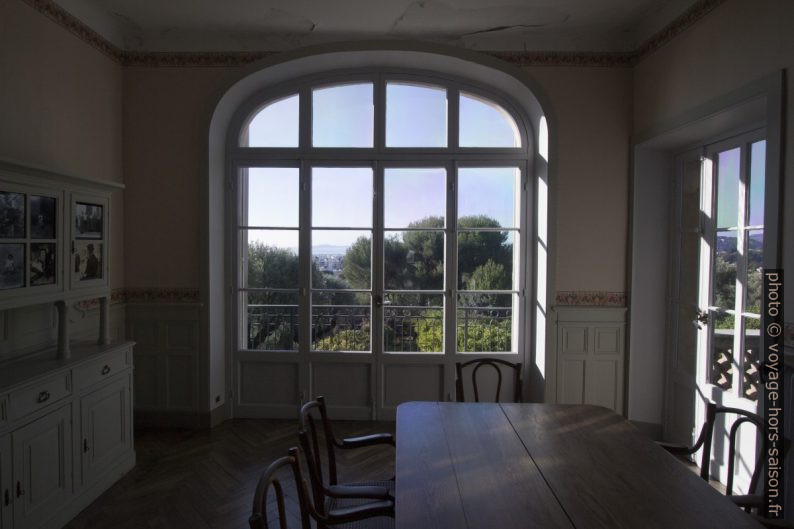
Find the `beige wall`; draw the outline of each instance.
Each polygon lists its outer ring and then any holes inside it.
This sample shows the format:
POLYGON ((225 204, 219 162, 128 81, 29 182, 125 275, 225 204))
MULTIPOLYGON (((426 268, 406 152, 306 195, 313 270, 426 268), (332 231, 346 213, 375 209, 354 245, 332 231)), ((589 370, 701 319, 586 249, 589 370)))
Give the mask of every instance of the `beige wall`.
MULTIPOLYGON (((200 234, 199 185, 206 166, 206 155, 201 149, 205 125, 212 101, 227 83, 241 75, 242 69, 210 68, 135 68, 124 69, 124 163, 126 179, 127 223, 126 243, 127 285, 133 287, 199 287, 200 234)), ((627 218, 628 148, 631 120, 631 70, 627 68, 534 68, 530 73, 546 93, 557 125, 558 159, 557 184, 557 289, 623 291, 625 286, 625 261, 627 218)))
POLYGON ((550 68, 533 68, 529 70, 547 96, 551 107, 549 111, 556 122, 556 130, 552 127, 549 134, 557 140, 556 204, 552 204, 556 217, 556 291, 587 291, 596 290, 624 292, 626 280, 626 249, 628 214, 629 139, 631 132, 631 68, 569 67, 550 68))
POLYGON ((126 287, 183 288, 200 288, 200 253, 202 230, 202 215, 198 208, 207 162, 205 149, 210 106, 217 98, 213 97, 232 72, 222 68, 141 68, 131 67, 124 70, 124 168, 126 188, 126 287))
MULTIPOLYGON (((0 158, 72 175, 123 183, 121 110, 122 94, 122 68, 106 56, 19 0, 0 0, 0 158)), ((123 232, 123 193, 115 193, 113 197, 112 247, 110 285, 115 288, 124 285, 123 232)))

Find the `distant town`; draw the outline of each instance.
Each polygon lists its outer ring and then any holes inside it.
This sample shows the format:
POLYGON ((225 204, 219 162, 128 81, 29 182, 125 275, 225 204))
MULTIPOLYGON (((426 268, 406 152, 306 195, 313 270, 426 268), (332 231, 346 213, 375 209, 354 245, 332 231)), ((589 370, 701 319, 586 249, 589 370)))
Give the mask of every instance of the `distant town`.
POLYGON ((314 264, 321 273, 337 276, 341 274, 345 255, 343 254, 313 254, 313 260, 314 264))

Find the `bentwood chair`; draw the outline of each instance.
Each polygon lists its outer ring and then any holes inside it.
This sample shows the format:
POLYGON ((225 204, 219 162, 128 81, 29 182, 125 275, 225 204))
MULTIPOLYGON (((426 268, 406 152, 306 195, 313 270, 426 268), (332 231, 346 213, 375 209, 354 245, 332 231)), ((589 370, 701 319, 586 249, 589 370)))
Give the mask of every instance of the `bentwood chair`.
POLYGON ((285 501, 285 492, 278 474, 285 469, 290 469, 296 487, 299 511, 300 529, 311 529, 311 518, 321 526, 331 526, 341 529, 369 529, 393 527, 393 503, 389 501, 370 502, 364 505, 353 506, 342 509, 331 510, 325 513, 318 512, 312 501, 302 474, 298 449, 294 447, 289 450, 289 455, 278 459, 269 465, 260 478, 254 494, 252 514, 249 518, 250 529, 270 529, 272 522, 268 517, 268 496, 271 489, 275 491, 278 529, 288 529, 288 511, 285 501))
POLYGON ((393 509, 394 489, 394 479, 340 484, 338 479, 337 464, 337 451, 381 445, 395 446, 394 437, 388 433, 373 434, 354 438, 339 439, 334 435, 328 416, 324 397, 318 395, 316 399, 303 405, 300 412, 299 441, 305 455, 313 496, 314 504, 321 515, 373 501, 390 501, 393 509), (322 468, 327 465, 327 474, 322 468), (324 447, 320 444, 323 437, 324 447))
MULTIPOLYGON (((658 444, 672 454, 684 458, 688 458, 702 448, 700 467, 700 475, 705 481, 710 481, 710 472, 711 450, 715 426, 719 415, 735 414, 737 417, 730 426, 728 437, 729 444, 727 469, 726 494, 734 503, 748 511, 762 507, 762 496, 756 493, 763 466, 763 449, 758 447, 747 494, 734 494, 733 488, 734 474, 737 452, 737 438, 741 426, 745 424, 751 425, 757 429, 759 435, 763 437, 765 429, 764 420, 760 415, 737 408, 725 407, 709 402, 706 406, 706 415, 705 422, 695 443, 691 446, 663 443, 658 444)), ((783 446, 784 457, 788 450, 789 440, 783 439, 783 446)))
POLYGON ((500 402, 502 379, 502 371, 499 366, 501 365, 513 370, 514 383, 513 402, 521 402, 522 398, 522 364, 508 362, 504 360, 493 358, 481 358, 462 363, 457 361, 456 366, 456 393, 458 402, 465 402, 463 378, 463 369, 471 366, 471 378, 474 396, 474 402, 479 402, 480 393, 478 387, 478 371, 483 367, 488 366, 494 369, 496 373, 497 381, 495 396, 495 402, 500 402))

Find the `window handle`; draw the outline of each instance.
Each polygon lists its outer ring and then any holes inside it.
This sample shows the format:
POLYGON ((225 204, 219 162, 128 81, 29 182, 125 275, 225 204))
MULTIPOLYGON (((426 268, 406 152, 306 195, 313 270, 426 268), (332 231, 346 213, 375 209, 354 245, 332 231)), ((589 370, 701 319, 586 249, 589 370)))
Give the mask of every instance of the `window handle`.
POLYGON ((83 452, 86 453, 89 451, 89 447, 88 440, 86 439, 84 439, 83 446, 83 452))
POLYGON ((383 297, 380 295, 375 295, 377 296, 373 296, 373 302, 375 306, 379 308, 383 306, 383 297))
POLYGON ((24 496, 25 492, 21 485, 21 481, 17 481, 16 486, 16 497, 19 498, 22 496, 24 496))

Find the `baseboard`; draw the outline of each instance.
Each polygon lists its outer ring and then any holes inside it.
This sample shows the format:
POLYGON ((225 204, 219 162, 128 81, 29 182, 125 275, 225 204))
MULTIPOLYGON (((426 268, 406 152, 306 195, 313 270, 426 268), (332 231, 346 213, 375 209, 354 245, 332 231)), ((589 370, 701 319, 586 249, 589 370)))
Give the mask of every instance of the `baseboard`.
POLYGON ((135 428, 172 428, 203 429, 211 427, 211 418, 209 412, 186 412, 164 411, 135 410, 134 415, 134 422, 135 428))
POLYGON ((40 529, 60 529, 66 525, 134 467, 136 463, 136 455, 134 450, 132 450, 110 468, 105 474, 91 485, 84 488, 79 492, 52 518, 45 524, 40 529))
POLYGON ((631 423, 640 431, 648 436, 655 441, 662 441, 662 424, 644 422, 640 421, 630 420, 631 423))
POLYGON ((209 427, 213 428, 217 426, 227 420, 231 418, 231 407, 228 401, 223 404, 210 411, 209 418, 209 427))

